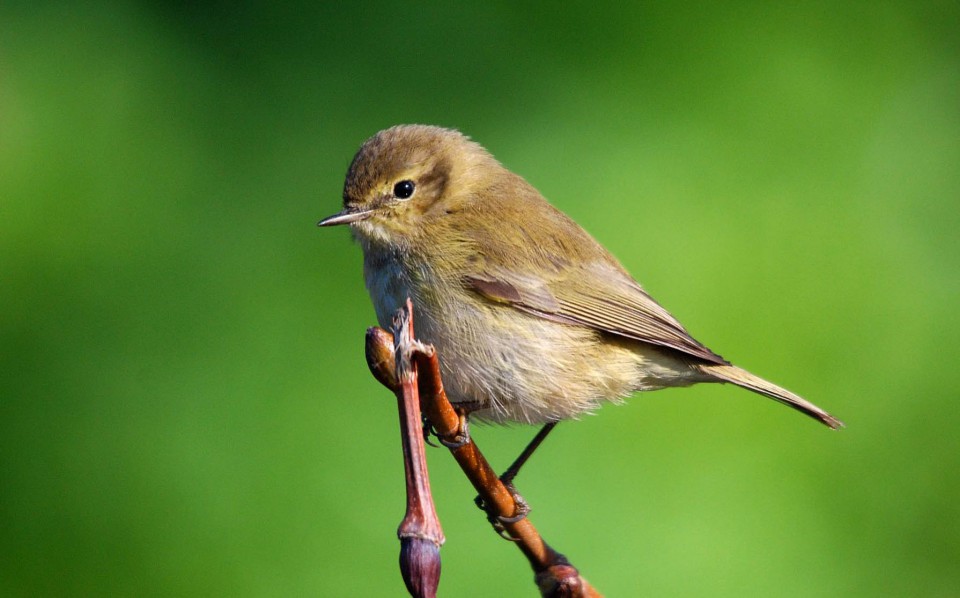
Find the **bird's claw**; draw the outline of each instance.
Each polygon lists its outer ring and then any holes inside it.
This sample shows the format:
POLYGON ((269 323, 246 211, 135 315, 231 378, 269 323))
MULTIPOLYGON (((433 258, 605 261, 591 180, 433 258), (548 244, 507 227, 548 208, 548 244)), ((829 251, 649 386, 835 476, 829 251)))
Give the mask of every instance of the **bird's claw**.
POLYGON ((474 501, 478 508, 485 512, 488 520, 494 529, 503 539, 514 542, 518 540, 509 536, 506 529, 505 524, 513 524, 525 519, 531 510, 530 506, 511 484, 508 483, 504 485, 510 493, 514 500, 514 514, 510 516, 505 516, 494 513, 481 496, 475 497, 474 501))
POLYGON ((437 435, 432 425, 429 421, 425 415, 422 415, 422 433, 425 443, 437 449, 438 445, 431 440, 431 436, 437 436, 437 435))
POLYGON ((440 443, 450 449, 458 449, 470 443, 471 441, 469 430, 468 410, 458 409, 459 423, 459 427, 456 434, 450 438, 445 438, 435 434, 440 443))

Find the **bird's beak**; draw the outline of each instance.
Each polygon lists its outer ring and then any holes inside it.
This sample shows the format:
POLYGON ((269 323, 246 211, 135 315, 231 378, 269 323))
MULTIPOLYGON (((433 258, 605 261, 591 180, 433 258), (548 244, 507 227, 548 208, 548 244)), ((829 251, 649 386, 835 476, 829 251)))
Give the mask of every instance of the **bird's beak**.
POLYGON ((373 209, 362 210, 348 207, 340 212, 319 221, 317 225, 321 227, 348 224, 369 218, 373 213, 373 209))

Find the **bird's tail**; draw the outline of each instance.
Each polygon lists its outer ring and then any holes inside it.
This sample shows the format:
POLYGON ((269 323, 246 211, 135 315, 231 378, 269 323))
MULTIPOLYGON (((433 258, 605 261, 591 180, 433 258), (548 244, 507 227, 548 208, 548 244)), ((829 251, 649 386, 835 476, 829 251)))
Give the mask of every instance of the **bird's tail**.
POLYGON ((728 382, 766 396, 791 407, 817 420, 833 429, 841 428, 844 423, 822 409, 789 391, 750 373, 744 369, 731 365, 709 364, 702 364, 698 366, 705 374, 722 382, 728 382))

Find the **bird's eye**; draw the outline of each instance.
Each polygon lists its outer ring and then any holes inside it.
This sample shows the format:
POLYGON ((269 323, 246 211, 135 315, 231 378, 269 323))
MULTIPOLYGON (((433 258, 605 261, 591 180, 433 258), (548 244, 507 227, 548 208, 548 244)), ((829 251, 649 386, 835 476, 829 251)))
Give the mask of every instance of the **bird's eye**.
POLYGON ((414 182, 410 180, 404 180, 395 184, 393 191, 394 196, 399 199, 407 199, 411 197, 414 192, 415 186, 414 182))

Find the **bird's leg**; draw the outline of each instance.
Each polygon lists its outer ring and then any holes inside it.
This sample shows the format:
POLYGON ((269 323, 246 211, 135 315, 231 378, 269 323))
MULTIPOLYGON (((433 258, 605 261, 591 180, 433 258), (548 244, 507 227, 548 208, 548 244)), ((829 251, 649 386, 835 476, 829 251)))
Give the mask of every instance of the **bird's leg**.
POLYGON ((475 497, 475 503, 479 508, 487 513, 487 517, 496 532, 506 539, 513 540, 505 534, 504 523, 515 523, 525 518, 530 511, 529 505, 512 483, 522 467, 553 429, 558 422, 550 422, 545 424, 515 460, 499 478, 506 487, 513 497, 516 507, 514 515, 507 517, 491 514, 487 506, 480 496, 475 497))
POLYGON ((516 459, 500 477, 500 479, 507 487, 512 487, 512 483, 522 467, 554 428, 558 422, 554 421, 544 425, 516 459))

